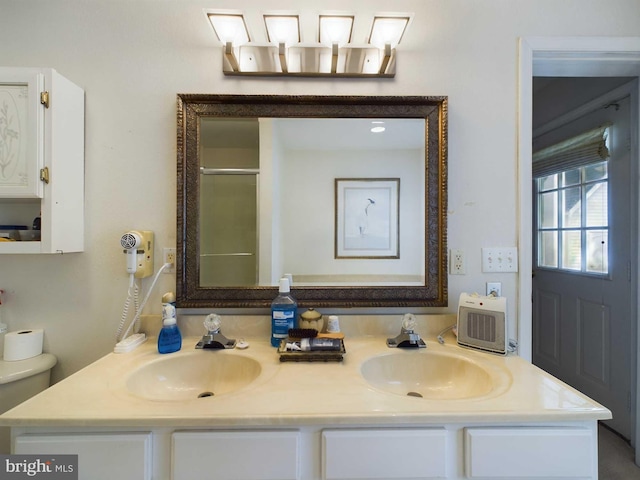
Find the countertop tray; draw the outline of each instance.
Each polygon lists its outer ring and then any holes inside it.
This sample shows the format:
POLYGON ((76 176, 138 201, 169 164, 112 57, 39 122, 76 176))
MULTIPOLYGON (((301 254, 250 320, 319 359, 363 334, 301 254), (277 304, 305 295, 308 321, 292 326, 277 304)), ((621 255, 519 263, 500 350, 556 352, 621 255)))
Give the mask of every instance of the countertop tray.
POLYGON ((341 338, 340 343, 341 349, 338 351, 289 351, 285 350, 286 344, 297 339, 283 339, 278 348, 278 352, 281 362, 341 362, 346 352, 344 342, 341 338))

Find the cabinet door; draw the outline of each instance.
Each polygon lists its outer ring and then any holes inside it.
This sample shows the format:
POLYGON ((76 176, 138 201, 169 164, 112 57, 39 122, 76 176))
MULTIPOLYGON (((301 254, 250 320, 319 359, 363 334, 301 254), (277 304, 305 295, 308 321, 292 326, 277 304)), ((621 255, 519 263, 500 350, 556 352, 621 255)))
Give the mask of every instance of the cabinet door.
POLYGON ((470 428, 465 430, 465 471, 467 478, 486 478, 501 479, 532 478, 593 479, 597 478, 597 441, 592 431, 585 428, 541 428, 470 428))
POLYGON ((44 147, 43 143, 44 119, 44 107, 40 102, 40 95, 44 88, 44 75, 30 69, 10 68, 0 68, 0 198, 41 198, 43 194, 43 187, 40 177, 40 170, 44 164, 44 147))
POLYGON ((148 432, 135 433, 73 434, 27 434, 16 437, 14 449, 16 454, 71 454, 78 455, 78 480, 148 480, 152 479, 151 470, 151 455, 152 435, 148 432))
POLYGON ((322 433, 323 465, 323 478, 327 480, 383 479, 432 479, 447 478, 447 433, 445 429, 432 428, 434 429, 374 429, 351 430, 326 430, 322 433))
POLYGON ((225 432, 177 432, 172 435, 172 479, 196 479, 200 478, 226 480, 299 480, 299 433, 295 431, 229 431, 225 432))

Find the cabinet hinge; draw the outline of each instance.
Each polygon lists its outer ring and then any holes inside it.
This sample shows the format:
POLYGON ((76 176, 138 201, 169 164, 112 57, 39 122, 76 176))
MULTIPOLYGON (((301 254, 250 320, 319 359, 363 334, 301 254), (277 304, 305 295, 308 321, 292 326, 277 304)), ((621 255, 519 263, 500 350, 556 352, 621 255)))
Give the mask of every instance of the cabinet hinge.
POLYGON ((49 183, 49 171, 48 167, 45 167, 40 170, 40 180, 47 184, 49 183))
POLYGON ((49 92, 47 91, 42 91, 40 95, 40 103, 46 107, 44 108, 49 108, 49 92))

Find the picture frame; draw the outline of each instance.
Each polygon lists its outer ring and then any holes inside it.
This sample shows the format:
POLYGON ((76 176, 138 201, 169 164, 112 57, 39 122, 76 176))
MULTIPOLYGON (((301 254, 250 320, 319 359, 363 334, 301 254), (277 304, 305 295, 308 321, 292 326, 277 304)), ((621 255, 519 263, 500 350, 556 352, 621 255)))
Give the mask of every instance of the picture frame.
POLYGON ((400 178, 335 178, 335 259, 400 259, 399 241, 400 225, 399 226, 400 178))

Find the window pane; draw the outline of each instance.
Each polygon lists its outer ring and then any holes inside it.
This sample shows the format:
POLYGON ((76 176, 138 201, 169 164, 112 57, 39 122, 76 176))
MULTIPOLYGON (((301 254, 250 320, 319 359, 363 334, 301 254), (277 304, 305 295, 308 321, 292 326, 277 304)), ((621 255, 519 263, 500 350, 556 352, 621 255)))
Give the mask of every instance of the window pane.
POLYGON ((590 182, 595 180, 599 180, 607 178, 608 174, 608 162, 600 162, 602 163, 593 164, 585 167, 584 171, 585 173, 585 182, 590 182))
POLYGON ((563 214, 563 227, 581 227, 581 187, 573 187, 561 191, 563 214))
POLYGON ((587 250, 586 265, 586 270, 589 272, 600 273, 604 274, 608 273, 608 230, 590 230, 586 232, 586 246, 587 250))
POLYGON ((561 173, 562 181, 561 186, 567 186, 576 185, 580 183, 580 169, 574 169, 569 171, 561 173))
POLYGON ((557 190, 539 195, 539 216, 540 228, 557 228, 558 212, 557 199, 558 193, 557 190))
POLYGON ((609 185, 605 182, 600 182, 586 186, 586 227, 603 226, 608 226, 608 201, 607 186, 609 185))
POLYGON ((562 268, 572 270, 581 270, 581 232, 579 231, 562 231, 562 238, 563 246, 562 251, 562 268))
POLYGON ((555 174, 539 178, 538 180, 538 187, 539 191, 544 191, 557 188, 558 184, 557 179, 558 175, 556 174, 555 174))
POLYGON ((558 268, 558 263, 557 261, 558 257, 557 253, 558 249, 558 242, 557 231, 544 231, 540 233, 538 238, 539 242, 538 266, 554 268, 558 268))

